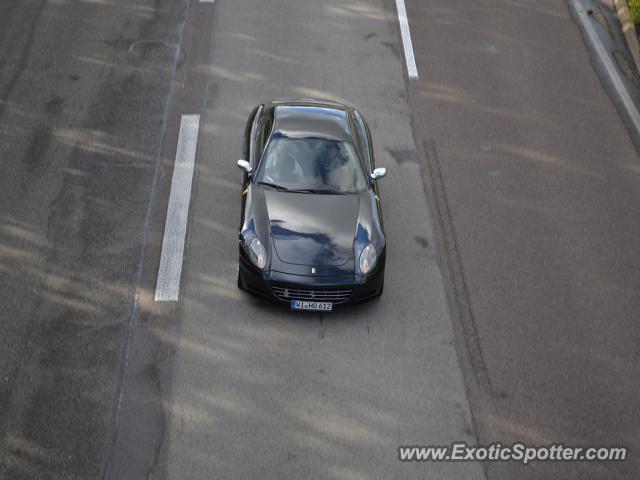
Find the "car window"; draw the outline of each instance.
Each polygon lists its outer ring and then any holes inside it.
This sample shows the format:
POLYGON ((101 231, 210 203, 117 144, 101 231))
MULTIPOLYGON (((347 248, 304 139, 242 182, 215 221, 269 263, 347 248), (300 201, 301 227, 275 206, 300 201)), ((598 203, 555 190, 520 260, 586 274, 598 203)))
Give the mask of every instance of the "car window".
POLYGON ((251 157, 249 160, 254 169, 258 163, 262 151, 263 145, 261 142, 262 137, 260 133, 264 125, 263 117, 262 114, 263 106, 260 104, 255 115, 251 133, 250 143, 250 147, 251 157))
POLYGON ((362 145, 364 152, 364 158, 368 168, 372 172, 374 167, 372 161, 372 153, 369 146, 369 137, 367 133, 363 118, 361 116, 358 111, 353 111, 356 119, 355 124, 360 137, 362 141, 362 145))
POLYGON ((358 151, 360 158, 364 158, 365 154, 363 144, 361 138, 361 133, 357 127, 350 115, 348 120, 354 143, 358 151))
POLYGON ((347 193, 361 191, 367 187, 367 182, 356 151, 353 144, 349 142, 314 138, 291 138, 275 135, 270 141, 266 149, 256 177, 257 182, 267 182, 290 189, 307 189, 347 193))
POLYGON ((262 134, 261 143, 263 147, 267 142, 270 134, 271 134, 271 130, 273 122, 273 118, 269 115, 265 115, 264 118, 264 125, 263 123, 261 134, 262 134))

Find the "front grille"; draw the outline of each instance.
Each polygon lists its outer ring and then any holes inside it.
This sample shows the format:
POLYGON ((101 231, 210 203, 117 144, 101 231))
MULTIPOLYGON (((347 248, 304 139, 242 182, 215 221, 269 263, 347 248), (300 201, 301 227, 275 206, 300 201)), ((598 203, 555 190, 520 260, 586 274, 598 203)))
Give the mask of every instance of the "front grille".
POLYGON ((353 290, 349 288, 320 288, 306 289, 278 286, 273 285, 271 289, 278 299, 288 302, 292 300, 299 300, 325 302, 331 302, 335 304, 346 302, 351 295, 353 290))

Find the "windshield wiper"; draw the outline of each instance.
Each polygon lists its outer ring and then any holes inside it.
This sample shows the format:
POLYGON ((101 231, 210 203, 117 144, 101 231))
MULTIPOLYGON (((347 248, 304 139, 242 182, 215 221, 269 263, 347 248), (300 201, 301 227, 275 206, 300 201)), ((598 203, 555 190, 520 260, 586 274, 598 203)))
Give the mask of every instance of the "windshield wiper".
POLYGON ((279 185, 269 182, 259 181, 258 184, 266 186, 271 187, 279 191, 285 191, 295 193, 317 193, 317 191, 310 189, 298 189, 290 188, 279 185))
POLYGON ((322 194, 343 195, 348 194, 353 192, 324 189, 297 189, 291 191, 300 192, 318 194, 322 194))
POLYGON ((279 191, 285 191, 295 193, 325 194, 342 195, 353 193, 349 191, 342 191, 326 189, 304 189, 306 188, 299 189, 293 188, 289 188, 269 182, 259 181, 258 184, 266 186, 271 187, 279 191))
POLYGON ((268 186, 273 188, 279 191, 288 191, 290 190, 286 187, 278 185, 273 183, 261 181, 258 181, 260 182, 256 182, 260 185, 268 186))
POLYGON ((296 193, 318 193, 318 190, 310 189, 288 189, 288 191, 296 193))

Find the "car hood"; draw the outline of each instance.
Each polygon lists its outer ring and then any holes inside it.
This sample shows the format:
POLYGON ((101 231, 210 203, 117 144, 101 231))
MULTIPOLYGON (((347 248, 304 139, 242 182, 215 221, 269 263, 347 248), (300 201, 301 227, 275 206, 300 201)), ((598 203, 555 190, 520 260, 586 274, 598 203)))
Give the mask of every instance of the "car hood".
POLYGON ((265 202, 269 218, 272 239, 276 254, 283 263, 323 267, 344 265, 353 260, 354 254, 353 247, 355 231, 357 225, 360 195, 305 194, 290 192, 264 191, 265 202))

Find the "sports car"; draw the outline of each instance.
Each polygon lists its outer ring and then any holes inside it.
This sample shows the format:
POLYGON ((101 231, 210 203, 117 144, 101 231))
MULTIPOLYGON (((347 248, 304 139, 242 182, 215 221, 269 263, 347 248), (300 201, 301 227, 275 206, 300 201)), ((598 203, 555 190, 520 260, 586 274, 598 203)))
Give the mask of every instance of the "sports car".
POLYGON ((238 287, 264 299, 287 303, 292 310, 331 311, 335 305, 363 302, 383 295, 386 243, 377 180, 386 175, 386 168, 376 168, 370 131, 362 115, 352 107, 328 101, 299 99, 276 101, 259 105, 252 111, 246 126, 244 138, 244 159, 238 160, 237 165, 243 172, 239 250, 238 287))

